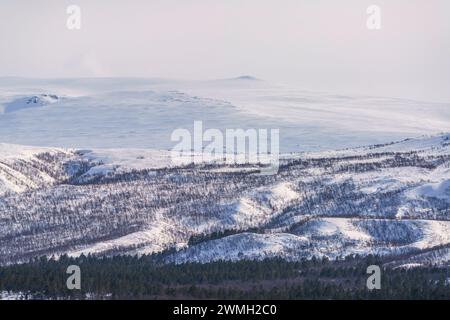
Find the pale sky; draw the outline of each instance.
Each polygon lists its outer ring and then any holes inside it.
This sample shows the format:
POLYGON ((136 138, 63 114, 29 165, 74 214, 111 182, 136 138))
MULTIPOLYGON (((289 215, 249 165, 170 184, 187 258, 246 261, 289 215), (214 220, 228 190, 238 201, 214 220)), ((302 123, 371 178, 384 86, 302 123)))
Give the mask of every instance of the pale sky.
POLYGON ((338 93, 356 93, 450 102, 450 0, 194 0, 39 0, 0 0, 0 76, 47 77, 156 77, 188 79, 210 79, 225 78, 248 74, 273 82, 296 83, 307 89, 332 91, 338 93), (67 5, 77 4, 81 9, 81 30, 67 30, 67 5), (381 30, 368 30, 366 8, 373 3, 381 8, 381 30))

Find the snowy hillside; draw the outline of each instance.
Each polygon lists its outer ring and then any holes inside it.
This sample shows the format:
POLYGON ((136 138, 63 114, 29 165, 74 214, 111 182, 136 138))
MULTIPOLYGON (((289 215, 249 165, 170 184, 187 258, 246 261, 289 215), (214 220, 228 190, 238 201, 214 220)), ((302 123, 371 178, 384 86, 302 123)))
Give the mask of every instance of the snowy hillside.
POLYGON ((184 81, 161 79, 38 79, 0 78, 0 263, 23 261, 39 255, 124 254, 146 254, 175 249, 166 259, 173 262, 249 259, 279 256, 292 260, 315 256, 339 257, 357 253, 362 254, 374 253, 398 257, 394 264, 448 263, 450 198, 450 135, 439 132, 450 132, 450 109, 448 104, 412 101, 407 99, 349 96, 314 92, 270 83, 248 75, 235 78, 206 81, 184 81), (204 128, 274 128, 280 130, 282 159, 278 175, 257 176, 258 166, 230 166, 214 163, 178 166, 171 162, 169 150, 175 144, 169 139, 173 130, 181 128, 192 130, 194 121, 203 120, 204 128), (26 147, 21 145, 49 146, 45 147, 26 147))
POLYGON ((55 148, 33 147, 5 144, 0 144, 0 197, 6 193, 19 193, 39 188, 46 187, 76 179, 77 181, 90 180, 99 176, 104 177, 105 175, 136 170, 154 169, 167 167, 171 166, 170 152, 147 149, 112 149, 78 150, 55 148))
POLYGON ((71 157, 69 152, 61 149, 55 149, 19 146, 6 144, 0 144, 0 197, 6 193, 11 192, 22 192, 28 190, 51 185, 63 181, 67 174, 63 164, 69 162, 71 157), (50 162, 47 161, 47 155, 51 155, 54 161, 50 162))
POLYGON ((439 135, 353 149, 284 155, 277 175, 261 176, 254 167, 224 165, 209 163, 177 167, 170 163, 168 152, 142 149, 111 149, 69 150, 26 147, 0 144, 0 263, 18 262, 41 255, 59 255, 65 253, 75 256, 91 253, 101 255, 128 254, 146 254, 174 249, 165 259, 178 263, 190 261, 206 262, 221 259, 261 259, 265 257, 281 257, 291 260, 314 256, 343 257, 347 255, 375 253, 399 258, 397 264, 438 262, 449 263, 447 249, 450 245, 450 150, 449 135, 439 135))
POLYGON ((5 102, 3 106, 0 113, 10 113, 19 111, 23 109, 42 107, 48 105, 58 102, 61 98, 55 95, 43 94, 32 96, 26 97, 17 97, 6 103, 5 102))
POLYGON ((375 144, 428 134, 436 134, 450 131, 450 109, 448 104, 413 101, 405 99, 338 95, 330 93, 311 92, 298 88, 274 84, 247 76, 223 80, 199 81, 184 81, 157 79, 61 79, 50 80, 9 78, 0 78, 0 142, 15 144, 73 148, 134 148, 169 149, 173 147, 170 137, 173 130, 179 128, 192 129, 194 120, 202 120, 205 128, 280 128, 281 152, 320 151, 375 144))

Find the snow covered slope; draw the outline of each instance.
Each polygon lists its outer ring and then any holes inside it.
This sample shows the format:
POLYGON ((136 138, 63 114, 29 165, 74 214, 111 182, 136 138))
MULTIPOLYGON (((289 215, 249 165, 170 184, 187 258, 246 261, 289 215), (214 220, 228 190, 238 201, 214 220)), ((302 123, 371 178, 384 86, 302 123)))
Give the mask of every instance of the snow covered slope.
POLYGON ((0 143, 0 196, 6 193, 20 193, 39 188, 48 187, 58 183, 64 182, 69 179, 88 180, 99 176, 103 177, 109 174, 115 174, 137 170, 144 170, 155 169, 173 166, 170 157, 170 152, 148 149, 111 149, 77 150, 56 148, 36 147, 24 146, 0 143))
POLYGON ((28 190, 46 186, 62 181, 65 176, 65 169, 61 166, 62 162, 68 161, 72 158, 70 152, 62 149, 48 148, 27 147, 0 143, 0 196, 10 192, 22 192, 28 190), (55 161, 48 161, 48 156, 52 157, 55 161))
POLYGON ((333 259, 353 254, 365 255, 370 254, 390 255, 403 254, 450 243, 450 221, 404 220, 400 221, 368 219, 327 218, 323 219, 317 218, 296 229, 290 233, 268 233, 264 234, 246 233, 241 233, 216 240, 208 241, 189 248, 171 256, 168 260, 179 263, 190 262, 207 262, 223 260, 258 259, 280 257, 289 260, 298 260, 302 258, 321 257, 325 256, 333 259))
POLYGON ((61 98, 56 95, 46 94, 37 95, 28 97, 15 97, 12 101, 5 103, 1 109, 0 108, 1 113, 7 113, 16 112, 24 109, 41 107, 52 104, 59 101, 61 98))
POLYGON ((179 128, 192 129, 194 120, 202 120, 206 128, 280 128, 280 145, 282 152, 308 151, 321 151, 375 144, 428 134, 434 134, 450 131, 450 105, 390 98, 362 97, 310 92, 296 88, 273 84, 246 76, 231 79, 206 81, 184 81, 157 79, 59 79, 51 80, 8 78, 0 78, 0 111, 0 142, 42 146, 55 146, 71 148, 133 148, 170 149, 175 144, 169 140, 173 130, 179 128), (48 92, 65 99, 52 99, 48 92))
POLYGON ((179 263, 191 261, 206 262, 221 259, 261 259, 267 257, 281 257, 292 260, 314 256, 343 257, 350 254, 381 254, 399 258, 398 265, 423 262, 448 263, 448 255, 445 248, 450 245, 450 210, 448 182, 450 178, 450 151, 449 134, 346 150, 284 155, 278 174, 271 176, 254 175, 254 167, 221 165, 216 163, 177 167, 167 162, 169 153, 142 149, 111 149, 69 150, 0 144, 0 263, 18 262, 41 255, 84 254, 112 255, 117 254, 148 254, 176 248, 166 259, 179 263))
POLYGON ((337 257, 355 253, 364 254, 375 253, 400 257, 396 264, 448 263, 450 207, 450 135, 436 133, 450 131, 450 105, 390 98, 356 97, 310 92, 296 88, 272 84, 249 76, 229 79, 206 81, 182 81, 159 79, 36 79, 0 78, 0 263, 16 262, 44 254, 148 254, 174 248, 179 251, 167 257, 168 261, 180 262, 225 259, 259 259, 276 256, 292 259, 315 256, 337 257), (230 166, 211 163, 177 168, 170 160, 171 132, 181 127, 191 130, 195 120, 203 120, 204 128, 280 128, 282 159, 278 175, 263 177, 254 174, 255 166, 230 166), (12 144, 67 147, 72 149, 21 146, 12 144))

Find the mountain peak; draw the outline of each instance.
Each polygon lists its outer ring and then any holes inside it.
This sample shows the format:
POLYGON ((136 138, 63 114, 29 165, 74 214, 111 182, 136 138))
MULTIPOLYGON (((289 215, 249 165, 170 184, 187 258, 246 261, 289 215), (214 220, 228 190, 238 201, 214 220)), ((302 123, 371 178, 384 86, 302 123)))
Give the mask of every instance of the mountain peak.
POLYGON ((261 81, 261 80, 253 76, 249 75, 244 75, 234 78, 230 79, 233 80, 238 80, 255 81, 261 81))
POLYGON ((16 98, 13 100, 5 104, 3 108, 3 113, 9 113, 19 111, 25 109, 45 106, 59 101, 61 98, 56 95, 52 94, 39 94, 41 95, 28 96, 16 98))

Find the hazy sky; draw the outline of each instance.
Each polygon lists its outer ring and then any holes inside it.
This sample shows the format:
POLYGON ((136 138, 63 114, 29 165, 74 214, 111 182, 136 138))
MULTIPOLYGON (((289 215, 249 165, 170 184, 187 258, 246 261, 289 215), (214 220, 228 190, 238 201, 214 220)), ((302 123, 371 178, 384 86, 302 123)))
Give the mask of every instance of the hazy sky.
POLYGON ((49 77, 91 77, 130 76, 199 79, 222 78, 248 74, 271 81, 301 84, 305 89, 325 90, 343 93, 363 93, 450 102, 450 1, 446 0, 183 0, 72 0, 68 1, 44 0, 0 0, 0 76, 49 77), (68 30, 66 7, 72 3, 81 7, 81 30, 68 30), (366 25, 368 5, 379 5, 381 9, 381 30, 369 30, 366 25))

